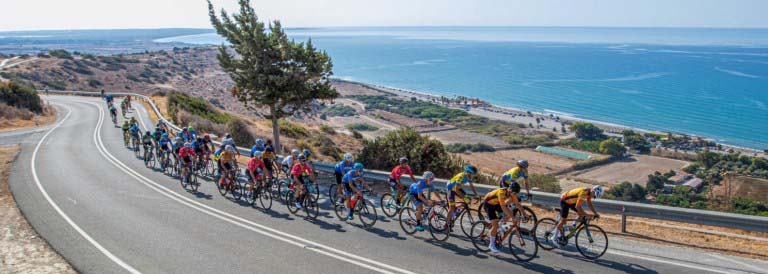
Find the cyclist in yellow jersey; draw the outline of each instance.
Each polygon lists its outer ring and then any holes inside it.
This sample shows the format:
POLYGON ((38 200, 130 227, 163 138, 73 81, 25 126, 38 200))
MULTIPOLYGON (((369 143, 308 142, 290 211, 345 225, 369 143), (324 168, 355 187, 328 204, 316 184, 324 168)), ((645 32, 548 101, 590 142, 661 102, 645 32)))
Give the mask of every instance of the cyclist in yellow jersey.
MULTIPOLYGON (((450 180, 446 187, 447 188, 446 192, 449 208, 446 224, 449 226, 448 229, 452 229, 451 226, 453 225, 452 221, 453 215, 456 209, 455 201, 457 196, 464 198, 466 194, 462 189, 464 183, 469 183, 470 188, 475 196, 478 196, 477 192, 474 187, 472 180, 476 175, 478 171, 476 167, 472 165, 468 165, 465 167, 465 171, 457 174, 450 180)), ((465 199, 465 203, 468 203, 469 201, 465 199)))
POLYGON ((529 164, 527 160, 520 160, 517 162, 517 166, 504 173, 501 178, 499 184, 499 188, 506 188, 509 184, 513 183, 517 183, 521 177, 524 184, 529 200, 531 196, 527 169, 529 164))
POLYGON ((600 215, 597 213, 592 203, 592 198, 599 198, 603 196, 604 192, 603 188, 599 185, 596 185, 590 188, 588 187, 573 189, 562 194, 561 197, 560 219, 558 223, 556 231, 550 239, 555 245, 559 247, 558 239, 559 239, 569 213, 569 210, 573 210, 577 212, 580 218, 599 218, 600 215), (585 200, 588 206, 594 215, 587 215, 582 208, 582 205, 585 200))
MULTIPOLYGON (((495 244, 500 222, 507 222, 513 215, 510 207, 514 205, 520 213, 525 214, 520 202, 518 200, 517 195, 520 191, 520 184, 513 182, 504 187, 495 190, 485 195, 483 199, 485 204, 484 209, 487 216, 491 223, 491 227, 489 248, 492 252, 497 253, 499 252, 495 244), (503 212, 504 213, 504 217, 500 219, 499 214, 503 212)), ((519 220, 517 218, 513 220, 516 227, 519 220)))

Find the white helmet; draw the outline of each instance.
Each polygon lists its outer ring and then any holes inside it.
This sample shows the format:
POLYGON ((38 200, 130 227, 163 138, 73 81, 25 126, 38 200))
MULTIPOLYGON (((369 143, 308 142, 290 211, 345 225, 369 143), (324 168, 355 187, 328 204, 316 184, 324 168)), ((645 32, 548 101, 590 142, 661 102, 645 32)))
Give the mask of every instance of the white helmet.
POLYGON ((344 155, 344 160, 351 161, 353 160, 353 155, 349 153, 345 154, 344 155))
POLYGON ((603 187, 599 185, 596 185, 592 187, 592 191, 595 195, 596 198, 601 198, 603 196, 604 192, 603 187))
POLYGON ((257 150, 255 150, 253 156, 256 158, 261 158, 262 156, 262 152, 257 150))

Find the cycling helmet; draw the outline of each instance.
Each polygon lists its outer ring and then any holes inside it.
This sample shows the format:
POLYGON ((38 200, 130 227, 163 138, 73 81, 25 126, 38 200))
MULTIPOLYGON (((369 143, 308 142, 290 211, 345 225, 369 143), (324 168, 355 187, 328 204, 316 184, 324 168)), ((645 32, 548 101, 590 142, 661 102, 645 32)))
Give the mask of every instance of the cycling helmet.
POLYGON ((267 147, 266 146, 265 151, 271 152, 274 152, 274 149, 271 147, 267 147))
POLYGON ((408 161, 409 161, 407 157, 402 157, 399 159, 399 163, 401 164, 408 163, 408 161))
POLYGON ((178 143, 179 142, 183 139, 182 138, 177 136, 175 139, 178 143))
POLYGON ((192 131, 195 129, 191 126, 188 126, 187 130, 188 128, 188 131, 192 131))
POLYGON ((253 157, 257 158, 261 158, 262 156, 262 152, 257 150, 258 151, 254 151, 253 156, 253 157))
POLYGON ((155 130, 155 131, 159 131, 160 129, 160 127, 156 127, 155 130))
POLYGON ((519 193, 521 189, 521 186, 516 182, 511 182, 513 183, 509 184, 508 189, 513 193, 519 193))
POLYGON ((528 161, 526 160, 521 160, 517 161, 517 166, 522 168, 527 169, 529 165, 528 161))
POLYGON ((204 137, 206 139, 210 139, 210 135, 209 134, 205 134, 204 137))
POLYGON ((168 138, 169 136, 169 134, 167 133, 163 133, 162 136, 164 138, 168 138))
POLYGON ((234 152, 235 150, 233 146, 229 145, 228 144, 225 148, 226 151, 234 152))
POLYGON ((146 135, 151 135, 151 131, 146 131, 146 135))
POLYGON ((601 198, 603 196, 604 192, 603 187, 599 185, 596 185, 592 187, 592 191, 595 195, 595 198, 601 198))
POLYGON ((363 171, 364 169, 363 163, 359 163, 359 162, 354 164, 353 169, 357 171, 363 171))
POLYGON ((255 144, 262 145, 262 146, 264 145, 264 141, 261 139, 257 139, 255 142, 255 144))
POLYGON ((302 154, 301 153, 298 157, 298 160, 306 160, 306 156, 302 154))
POLYGON ((227 138, 231 138, 231 134, 230 133, 226 133, 225 137, 227 138))
POLYGON ((465 168, 465 172, 473 175, 477 173, 478 170, 477 169, 474 165, 467 165, 465 168))
POLYGON ((302 153, 306 156, 311 156, 312 154, 310 150, 308 149, 304 149, 302 153))
POLYGON ((192 144, 187 142, 187 143, 184 144, 184 147, 187 148, 192 148, 193 147, 192 144))
POLYGON ((435 179, 435 176, 433 172, 429 171, 425 171, 422 176, 424 180, 431 180, 435 179))
POLYGON ((298 156, 300 153, 298 149, 293 149, 291 152, 292 155, 298 156))
POLYGON ((353 159, 353 155, 349 153, 343 155, 344 159, 344 160, 348 161, 352 161, 353 159))

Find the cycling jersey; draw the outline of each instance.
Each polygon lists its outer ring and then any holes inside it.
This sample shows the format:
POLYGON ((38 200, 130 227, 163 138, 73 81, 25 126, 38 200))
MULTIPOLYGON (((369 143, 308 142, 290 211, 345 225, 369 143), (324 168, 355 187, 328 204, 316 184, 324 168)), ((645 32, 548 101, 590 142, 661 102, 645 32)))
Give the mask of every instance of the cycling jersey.
POLYGON ((266 169, 262 160, 260 159, 254 158, 252 157, 248 162, 247 169, 256 173, 262 173, 263 170, 266 169))
POLYGON ((452 177, 446 187, 449 191, 450 192, 458 191, 458 190, 462 188, 463 184, 466 183, 471 182, 471 179, 467 176, 466 176, 465 172, 461 172, 452 177))
POLYGON ((140 131, 139 130, 138 126, 134 124, 134 125, 131 126, 129 130, 132 135, 138 135, 136 134, 140 131))
POLYGON ((500 188, 504 188, 508 187, 510 183, 514 182, 518 179, 522 178, 523 179, 527 179, 528 177, 528 171, 519 167, 514 167, 502 175, 500 182, 500 188))
POLYGON ((255 145, 251 148, 250 153, 250 157, 253 157, 256 151, 263 151, 264 149, 261 145, 260 147, 257 143, 257 145, 255 145))
POLYGON ((580 203, 578 201, 591 201, 590 188, 577 188, 566 192, 561 195, 561 201, 571 205, 580 203))
POLYGON ((196 140, 192 142, 193 149, 196 151, 202 151, 202 144, 196 140))
POLYGON ((282 165, 286 167, 293 167, 293 155, 288 155, 290 156, 285 157, 282 162, 282 165))
POLYGON ((156 140, 160 140, 162 137, 162 132, 158 131, 154 131, 152 135, 152 137, 156 140))
POLYGON ((171 142, 170 138, 161 138, 158 142, 160 148, 164 150, 168 148, 168 144, 171 142))
POLYGON ((516 196, 505 188, 500 188, 486 194, 483 199, 487 204, 494 205, 498 205, 506 203, 506 199, 512 199, 513 203, 517 203, 517 196, 516 196))
POLYGON ((434 191, 436 186, 427 184, 425 180, 420 180, 415 183, 411 184, 409 188, 409 192, 414 195, 418 195, 424 192, 424 190, 430 189, 428 190, 434 191))
POLYGON ((312 170, 310 166, 308 164, 296 163, 291 169, 291 175, 298 177, 308 174, 312 174, 312 170))
POLYGON ((343 160, 336 164, 334 168, 336 173, 339 173, 344 174, 351 170, 353 167, 354 163, 352 162, 348 162, 344 160, 343 160))
POLYGON ((147 143, 151 143, 152 137, 153 136, 144 135, 143 134, 141 138, 142 142, 147 143))
POLYGON ((402 165, 397 165, 392 171, 389 178, 399 182, 402 175, 406 173, 413 177, 413 173, 409 165, 404 168, 403 169, 402 165))
POLYGON ((212 157, 214 161, 218 161, 220 158, 223 151, 222 149, 219 149, 214 152, 212 157))
POLYGON ((262 157, 264 159, 272 159, 276 158, 273 147, 270 145, 266 145, 263 152, 262 157))
POLYGON ((193 149, 185 147, 182 147, 179 152, 179 157, 183 158, 188 157, 193 157, 196 155, 193 149))
POLYGON ((228 151, 224 151, 220 154, 220 158, 223 164, 224 163, 228 163, 231 161, 235 161, 236 154, 233 152, 228 151))
POLYGON ((129 130, 130 129, 130 125, 128 123, 124 123, 122 126, 122 129, 124 132, 129 130))
POLYGON ((342 179, 342 182, 346 184, 346 183, 353 182, 357 181, 362 178, 363 178, 364 173, 360 172, 359 176, 355 170, 351 170, 345 174, 342 179))
POLYGON ((230 145, 234 147, 236 147, 234 140, 231 138, 227 138, 223 139, 221 143, 223 144, 221 145, 227 146, 225 145, 230 145))

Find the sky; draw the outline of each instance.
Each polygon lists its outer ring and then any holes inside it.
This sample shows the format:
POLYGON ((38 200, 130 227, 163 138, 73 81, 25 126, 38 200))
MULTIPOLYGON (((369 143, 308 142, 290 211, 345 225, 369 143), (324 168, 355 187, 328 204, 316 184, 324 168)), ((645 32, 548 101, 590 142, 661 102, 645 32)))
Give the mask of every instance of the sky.
MULTIPOLYGON (((252 0, 253 4, 260 18, 267 20, 279 20, 287 27, 362 26, 589 26, 612 27, 705 27, 728 28, 768 28, 767 0, 383 0, 252 0)), ((5 12, 0 17, 0 31, 24 30, 157 28, 210 28, 206 0, 1 0, 0 5, 5 12)), ((223 7, 230 11, 237 11, 237 0, 212 0, 217 10, 223 7)))

